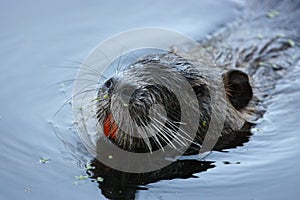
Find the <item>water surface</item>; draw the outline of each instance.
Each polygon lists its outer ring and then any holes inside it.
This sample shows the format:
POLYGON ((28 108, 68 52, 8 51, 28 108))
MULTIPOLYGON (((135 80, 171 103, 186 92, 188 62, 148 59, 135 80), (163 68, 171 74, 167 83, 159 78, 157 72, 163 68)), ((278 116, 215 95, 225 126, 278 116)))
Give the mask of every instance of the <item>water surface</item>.
MULTIPOLYGON (((90 180, 77 181, 74 176, 86 175, 85 165, 92 158, 80 148, 80 142, 75 136, 72 124, 72 112, 69 104, 63 105, 71 96, 72 86, 79 64, 98 43, 115 34, 133 28, 149 26, 168 28, 187 34, 197 40, 203 39, 206 35, 216 30, 239 15, 239 5, 233 1, 201 1, 191 0, 182 2, 169 0, 159 2, 147 1, 56 1, 44 2, 28 0, 24 1, 0 1, 0 53, 2 73, 0 75, 1 95, 0 116, 0 167, 1 171, 0 188, 0 199, 106 199, 98 185, 90 180), (43 157, 52 159, 44 165, 38 161, 43 157)), ((289 72, 286 78, 279 83, 266 103, 268 107, 267 112, 253 131, 253 135, 248 143, 235 149, 231 149, 226 153, 214 152, 207 157, 207 161, 214 161, 214 167, 204 172, 194 174, 195 178, 164 180, 143 186, 144 190, 139 190, 136 195, 137 199, 280 199, 284 198, 295 199, 299 194, 297 187, 300 180, 298 167, 300 163, 299 148, 300 137, 298 132, 299 126, 300 72, 298 67, 289 72)))

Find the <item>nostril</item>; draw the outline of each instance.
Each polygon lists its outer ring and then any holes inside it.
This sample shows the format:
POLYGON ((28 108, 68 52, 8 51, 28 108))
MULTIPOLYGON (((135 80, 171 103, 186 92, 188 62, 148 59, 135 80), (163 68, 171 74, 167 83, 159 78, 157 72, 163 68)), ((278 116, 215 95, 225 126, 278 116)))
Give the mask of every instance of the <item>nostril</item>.
POLYGON ((198 98, 199 97, 203 97, 205 94, 206 90, 204 86, 202 85, 197 85, 192 87, 194 91, 198 98))

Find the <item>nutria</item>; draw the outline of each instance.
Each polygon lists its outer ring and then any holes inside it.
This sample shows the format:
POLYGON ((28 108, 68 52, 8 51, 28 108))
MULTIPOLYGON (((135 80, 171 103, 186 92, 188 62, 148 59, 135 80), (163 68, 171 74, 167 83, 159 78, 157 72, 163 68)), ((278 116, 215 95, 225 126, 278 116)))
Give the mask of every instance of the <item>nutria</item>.
MULTIPOLYGON (((127 78, 132 77, 136 79, 139 72, 134 71, 135 67, 142 66, 144 70, 154 65, 161 66, 162 70, 172 70, 184 75, 190 84, 192 89, 197 95, 197 101, 196 105, 204 115, 200 116, 197 136, 191 145, 191 149, 203 141, 211 112, 210 97, 206 83, 207 79, 224 84, 226 91, 226 102, 219 103, 220 108, 226 103, 230 111, 220 138, 214 149, 219 150, 237 147, 248 141, 252 124, 248 123, 252 117, 261 117, 265 110, 264 101, 276 85, 277 81, 281 79, 287 71, 299 65, 299 39, 300 27, 299 23, 300 11, 300 2, 292 1, 263 0, 258 1, 248 1, 245 17, 213 35, 207 39, 199 42, 206 49, 211 58, 204 60, 202 52, 192 51, 188 58, 172 51, 162 54, 154 54, 146 56, 133 63, 133 67, 125 70, 107 80, 103 83, 98 91, 98 108, 96 118, 102 125, 103 132, 110 140, 120 147, 130 151, 139 152, 152 151, 160 147, 154 138, 147 143, 143 143, 143 138, 135 137, 128 140, 128 135, 120 131, 115 121, 119 121, 118 116, 111 116, 109 106, 113 92, 117 87, 126 94, 129 104, 119 104, 120 108, 125 106, 129 108, 132 118, 137 124, 146 125, 151 122, 148 101, 141 101, 143 106, 139 107, 135 101, 145 94, 146 100, 152 99, 149 94, 159 103, 167 108, 165 115, 177 125, 171 127, 167 122, 165 127, 170 128, 169 133, 178 128, 178 101, 170 90, 159 85, 144 86, 147 92, 131 87, 134 92, 121 90, 119 80, 126 80, 134 86, 136 82, 127 78), (200 68, 204 71, 193 71, 193 66, 205 64, 206 68, 200 68), (217 67, 212 70, 205 70, 212 66, 217 67), (162 92, 167 95, 161 97, 162 92)), ((196 173, 201 171, 199 163, 194 162, 181 164, 179 160, 164 168, 146 173, 135 174, 119 171, 95 159, 91 162, 95 168, 89 171, 89 175, 94 174, 91 178, 95 180, 99 177, 104 177, 104 182, 98 182, 103 194, 109 198, 114 199, 125 198, 134 199, 136 190, 142 189, 138 186, 166 179, 189 177, 196 173), (186 167, 199 167, 190 171, 186 167), (181 176, 186 172, 185 176, 181 176)), ((162 147, 169 140, 158 139, 162 147)), ((136 80, 138 85, 142 85, 141 80, 136 80)), ((210 162, 208 168, 212 167, 210 162)))
MULTIPOLYGON (((241 129, 246 121, 243 112, 253 95, 251 86, 247 74, 241 71, 232 69, 227 71, 214 67, 214 64, 207 59, 204 61, 199 60, 195 61, 186 59, 175 53, 169 52, 162 54, 152 54, 142 58, 128 68, 116 74, 104 83, 98 92, 98 104, 97 118, 102 125, 105 135, 116 144, 124 149, 136 152, 151 152, 163 147, 169 142, 173 141, 173 147, 178 149, 178 145, 185 145, 185 140, 197 144, 202 144, 204 138, 207 131, 212 110, 221 110, 227 113, 225 117, 226 119, 221 134, 226 135, 241 129), (190 104, 190 109, 186 115, 190 119, 197 119, 197 133, 195 138, 190 138, 187 132, 179 127, 184 110, 180 107, 182 103, 186 103, 190 104), (216 105, 212 104, 210 95, 210 91, 218 91, 219 82, 223 82, 226 92, 227 98, 224 100, 218 99, 216 105), (165 118, 160 115, 156 116, 151 116, 151 108, 156 105, 161 105, 165 110, 165 118), (178 88, 183 91, 177 97, 168 87, 172 84, 173 87, 178 88), (190 88, 195 94, 195 100, 187 94, 190 88), (183 80, 179 75, 186 79, 189 84, 187 87, 183 87, 183 80), (157 77, 164 80, 165 86, 160 84, 156 81, 157 77), (183 102, 179 102, 178 98, 185 98, 183 102), (129 116, 124 110, 128 108, 129 116), (191 115, 193 111, 199 115, 191 115)), ((189 121, 185 121, 187 126, 192 126, 189 121)))
MULTIPOLYGON (((263 112, 256 107, 267 94, 267 90, 275 86, 276 80, 291 66, 297 62, 298 57, 290 55, 299 47, 295 44, 298 39, 299 27, 293 13, 298 13, 296 3, 291 4, 276 2, 264 1, 261 8, 255 7, 255 2, 249 3, 250 10, 255 12, 254 18, 250 13, 247 18, 231 26, 226 30, 205 41, 201 41, 203 46, 212 58, 208 58, 202 51, 196 49, 189 52, 189 55, 181 55, 175 51, 158 54, 152 54, 142 57, 122 71, 109 78, 98 90, 97 113, 96 117, 103 130, 104 134, 114 143, 125 150, 136 152, 151 152, 163 147, 170 142, 175 149, 189 142, 192 147, 202 144, 206 135, 212 112, 216 110, 224 110, 226 114, 224 125, 220 134, 219 144, 222 138, 229 138, 231 134, 242 130, 245 126, 249 128, 249 122, 263 112), (185 113, 180 107, 180 98, 186 97, 185 102, 191 104, 192 110, 199 114, 199 116, 189 113, 185 115, 192 119, 197 118, 197 132, 195 137, 190 137, 186 130, 182 130, 180 126, 183 122, 188 125, 188 121, 182 122, 181 118, 185 113), (193 90, 197 101, 184 95, 179 97, 166 87, 154 81, 150 83, 154 76, 162 78, 165 82, 176 85, 180 88, 181 81, 176 74, 182 75, 191 87, 181 87, 182 91, 193 90), (218 99, 216 104, 212 105, 210 92, 220 90, 220 84, 224 85, 225 98, 218 99), (154 116, 152 106, 159 105, 165 109, 164 113, 154 116), (282 9, 284 16, 279 15, 279 11, 273 9, 282 9), (292 30, 287 28, 293 26, 292 30)), ((221 149, 223 145, 217 145, 214 149, 221 149)), ((222 115, 221 111, 217 115, 222 115)))
MULTIPOLYGON (((299 15, 299 3, 293 1, 289 2, 271 1, 266 0, 258 3, 254 1, 247 2, 249 8, 246 13, 246 17, 231 24, 221 31, 200 42, 201 48, 195 48, 184 54, 176 51, 176 47, 167 52, 159 53, 150 53, 129 64, 125 68, 101 83, 99 88, 93 88, 94 92, 92 99, 97 92, 96 101, 89 98, 89 102, 96 102, 96 110, 94 110, 92 119, 98 122, 101 135, 122 149, 132 152, 152 152, 169 146, 182 152, 188 150, 180 147, 188 147, 189 150, 201 147, 208 137, 207 131, 211 128, 210 121, 220 121, 222 129, 216 131, 212 138, 220 138, 213 149, 220 150, 230 147, 234 142, 236 133, 249 130, 253 121, 264 113, 263 101, 268 95, 278 79, 283 76, 289 68, 297 65, 299 57, 299 24, 297 20, 299 15), (186 104, 188 109, 182 107, 186 104), (214 98, 216 93, 219 98, 214 98), (195 131, 195 135, 191 134, 195 131)), ((97 154, 96 143, 99 138, 98 133, 82 136, 84 143, 97 154)), ((80 97, 89 91, 83 87, 73 96, 80 97)), ((84 111, 80 106, 73 103, 74 109, 79 112, 84 111)), ((79 116, 79 120, 84 119, 90 120, 91 116, 79 116)), ((81 128, 86 129, 85 124, 81 124, 81 128)))

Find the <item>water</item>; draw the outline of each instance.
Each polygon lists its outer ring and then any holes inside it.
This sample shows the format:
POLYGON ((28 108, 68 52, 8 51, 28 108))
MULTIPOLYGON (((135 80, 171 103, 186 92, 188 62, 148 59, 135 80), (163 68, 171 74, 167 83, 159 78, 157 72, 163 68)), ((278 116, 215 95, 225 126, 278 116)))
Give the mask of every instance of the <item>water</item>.
MULTIPOLYGON (((208 1, 164 1, 155 3, 151 1, 93 1, 89 2, 71 1, 58 1, 44 2, 27 0, 20 2, 3 0, 0 4, 0 53, 2 73, 0 75, 1 95, 0 116, 0 167, 1 171, 0 188, 0 199, 105 199, 104 190, 99 190, 98 184, 89 179, 81 181, 75 179, 74 176, 87 175, 83 165, 91 159, 80 147, 80 142, 73 134, 71 106, 67 104, 60 110, 71 95, 72 82, 77 72, 78 62, 82 62, 92 48, 110 36, 132 28, 150 26, 169 28, 182 32, 196 39, 202 39, 209 33, 219 28, 239 15, 237 2, 226 0, 216 2, 208 1), (52 159, 44 165, 38 161, 43 157, 52 159), (54 130, 51 123, 58 110, 59 114, 54 121, 54 130)), ((267 101, 267 112, 254 130, 249 142, 240 147, 230 150, 226 153, 214 152, 207 157, 207 161, 214 161, 212 168, 200 173, 196 173, 194 178, 177 179, 156 181, 141 187, 148 190, 137 190, 136 199, 280 199, 284 198, 295 199, 299 194, 297 187, 300 179, 297 167, 300 163, 298 146, 300 139, 298 132, 299 124, 299 103, 300 93, 299 68, 295 68, 287 74, 286 78, 280 81, 267 101)))

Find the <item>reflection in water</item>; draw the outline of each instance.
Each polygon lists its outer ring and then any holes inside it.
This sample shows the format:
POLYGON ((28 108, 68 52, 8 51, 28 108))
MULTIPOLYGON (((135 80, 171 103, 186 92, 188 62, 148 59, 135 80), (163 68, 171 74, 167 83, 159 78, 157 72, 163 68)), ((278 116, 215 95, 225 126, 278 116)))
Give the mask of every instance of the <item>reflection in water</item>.
MULTIPOLYGON (((95 157, 91 162, 91 167, 87 171, 87 173, 92 180, 98 183, 98 186, 104 196, 109 199, 135 199, 136 193, 140 190, 147 190, 147 187, 142 187, 148 184, 156 182, 163 180, 168 180, 180 178, 198 178, 194 174, 206 171, 211 168, 217 167, 216 166, 213 161, 205 161, 192 159, 182 160, 178 160, 163 168, 152 172, 144 173, 129 173, 116 170, 110 167, 105 165, 99 161, 95 157)), ((235 148, 239 146, 243 146, 243 144, 249 141, 249 136, 251 136, 250 128, 254 124, 246 123, 243 128, 239 131, 225 137, 220 138, 215 148, 216 151, 223 151, 230 148, 235 148)), ((190 151, 186 152, 187 155, 191 155, 197 153, 197 148, 191 148, 190 151)))
POLYGON ((111 168, 103 164, 96 159, 94 159, 90 164, 96 168, 87 171, 90 176, 90 178, 96 181, 99 176, 102 181, 98 181, 99 187, 103 195, 109 199, 135 199, 136 192, 139 190, 146 190, 147 188, 142 186, 162 180, 169 180, 177 178, 188 178, 197 177, 193 175, 193 174, 205 171, 216 166, 210 161, 184 160, 179 160, 174 162, 170 165, 166 167, 159 170, 147 173, 140 173, 138 174, 122 172, 111 168))

